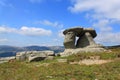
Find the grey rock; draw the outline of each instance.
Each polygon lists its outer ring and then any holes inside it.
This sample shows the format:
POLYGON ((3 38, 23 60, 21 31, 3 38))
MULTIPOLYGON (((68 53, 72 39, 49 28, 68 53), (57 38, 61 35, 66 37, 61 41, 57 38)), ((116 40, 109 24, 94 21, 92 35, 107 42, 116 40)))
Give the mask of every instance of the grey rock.
POLYGON ((60 54, 61 57, 64 57, 74 54, 87 53, 87 52, 94 53, 94 52, 98 53, 105 52, 107 50, 103 48, 89 48, 85 47, 87 48, 82 48, 70 49, 65 49, 65 51, 61 53, 60 54))
POLYGON ((62 33, 65 35, 64 44, 65 49, 75 49, 77 46, 77 48, 82 47, 86 47, 90 45, 95 45, 96 44, 93 39, 93 37, 94 39, 97 35, 95 30, 91 28, 85 28, 78 27, 74 28, 67 29, 62 33), (76 41, 75 43, 76 40, 76 37, 80 37, 79 38, 76 45, 75 46, 76 41))
POLYGON ((84 28, 83 31, 83 33, 89 32, 94 39, 97 35, 96 31, 92 28, 84 28))
POLYGON ((64 36, 65 35, 69 32, 74 32, 76 36, 78 36, 82 34, 83 28, 81 27, 77 27, 73 28, 70 28, 63 31, 64 36))
POLYGON ((71 48, 69 49, 75 48, 75 33, 73 32, 67 32, 65 35, 64 43, 64 47, 67 49, 68 49, 71 48))
POLYGON ((35 61, 39 61, 44 60, 44 59, 49 57, 50 56, 54 56, 54 51, 26 51, 22 52, 18 52, 16 55, 16 60, 20 61, 24 61, 27 60, 29 62, 35 61))
POLYGON ((70 55, 79 53, 84 52, 101 52, 106 51, 102 45, 98 44, 95 43, 94 39, 97 35, 95 30, 91 28, 85 28, 78 27, 74 28, 66 29, 63 33, 65 36, 64 45, 65 49, 64 52, 60 53, 61 56, 69 56, 70 55), (77 41, 76 38, 76 37, 79 37, 77 41))
POLYGON ((46 54, 42 53, 38 54, 40 53, 32 53, 28 58, 28 60, 29 62, 38 61, 44 60, 47 56, 46 54))
POLYGON ((16 60, 21 61, 27 60, 26 59, 26 52, 19 52, 17 53, 16 54, 16 60))
POLYGON ((96 45, 95 41, 94 41, 92 36, 89 32, 85 32, 83 36, 79 37, 79 39, 78 39, 76 47, 79 48, 87 47, 88 46, 92 45, 96 45))

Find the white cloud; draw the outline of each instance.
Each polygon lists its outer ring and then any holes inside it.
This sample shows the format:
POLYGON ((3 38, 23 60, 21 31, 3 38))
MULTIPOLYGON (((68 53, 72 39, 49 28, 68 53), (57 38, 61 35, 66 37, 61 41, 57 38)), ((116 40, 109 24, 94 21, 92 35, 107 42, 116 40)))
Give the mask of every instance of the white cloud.
POLYGON ((9 40, 7 39, 0 39, 0 43, 7 42, 9 40))
POLYGON ((7 33, 16 32, 16 29, 14 28, 7 27, 3 25, 4 26, 0 26, 0 33, 7 33))
POLYGON ((47 35, 51 35, 53 33, 49 30, 46 30, 42 28, 38 28, 32 27, 22 26, 24 27, 21 27, 20 31, 19 29, 20 34, 32 36, 38 36, 47 35))
POLYGON ((64 28, 62 31, 61 29, 58 33, 58 36, 62 38, 64 38, 64 33, 63 35, 64 28))
POLYGON ((52 34, 52 31, 48 30, 46 30, 42 28, 31 27, 23 26, 19 29, 13 28, 2 26, 0 26, 0 33, 15 33, 24 35, 33 36, 48 36, 52 34))
POLYGON ((101 43, 109 45, 115 45, 120 44, 120 39, 119 35, 120 37, 120 32, 115 33, 111 32, 107 32, 107 33, 102 32, 100 33, 99 33, 97 37, 94 39, 99 43, 101 43))
POLYGON ((119 35, 120 37, 120 32, 113 32, 113 27, 109 25, 111 25, 111 22, 108 20, 99 20, 98 22, 93 24, 94 27, 99 29, 101 31, 97 34, 99 35, 95 38, 96 42, 101 43, 107 45, 116 45, 120 44, 120 39, 119 35))
POLYGON ((35 23, 42 24, 48 26, 56 27, 63 28, 63 24, 60 23, 56 21, 57 22, 52 22, 48 20, 44 20, 42 21, 38 21, 35 23))
POLYGON ((99 22, 93 23, 93 27, 98 28, 99 28, 100 31, 105 32, 112 31, 113 30, 111 26, 109 26, 110 24, 109 20, 104 20, 106 19, 102 20, 97 21, 99 22))
POLYGON ((103 18, 116 19, 120 20, 120 14, 119 16, 120 12, 120 0, 74 0, 73 4, 74 5, 68 8, 73 12, 77 13, 81 12, 90 11, 93 13, 90 15, 97 17, 95 16, 99 17, 98 16, 103 18))
POLYGON ((114 24, 118 23, 120 20, 120 0, 71 0, 71 1, 73 5, 68 8, 71 12, 76 13, 83 13, 84 11, 84 16, 88 18, 92 23, 92 26, 100 31, 98 34, 98 35, 95 40, 98 42, 106 44, 106 43, 113 44, 120 44, 120 40, 119 35, 120 37, 120 32, 116 32, 116 30, 114 30, 114 24))

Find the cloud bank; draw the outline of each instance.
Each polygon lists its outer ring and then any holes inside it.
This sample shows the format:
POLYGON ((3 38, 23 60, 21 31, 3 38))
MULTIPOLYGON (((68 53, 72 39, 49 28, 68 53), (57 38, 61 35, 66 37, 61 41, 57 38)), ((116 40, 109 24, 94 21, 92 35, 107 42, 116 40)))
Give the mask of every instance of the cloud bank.
POLYGON ((59 28, 63 28, 63 24, 60 23, 56 21, 54 22, 52 22, 48 20, 40 20, 42 21, 37 21, 34 23, 41 24, 47 26, 49 26, 59 28))
POLYGON ((92 16, 95 18, 96 17, 103 18, 116 19, 120 20, 120 14, 119 16, 120 12, 120 0, 73 0, 73 6, 69 7, 69 8, 72 12, 79 13, 77 12, 91 11, 92 12, 92 16))
POLYGON ((19 29, 7 27, 5 26, 0 26, 0 33, 15 33, 29 36, 48 36, 52 34, 52 31, 50 30, 46 30, 42 28, 31 27, 23 26, 19 29))
POLYGON ((0 39, 0 43, 8 42, 8 39, 2 38, 4 39, 0 39))
POLYGON ((98 42, 102 43, 106 43, 109 44, 107 43, 114 44, 120 44, 120 38, 117 36, 120 36, 120 33, 119 32, 115 32, 114 28, 113 24, 114 25, 120 21, 120 0, 71 0, 72 4, 73 5, 68 8, 72 13, 83 13, 83 11, 85 15, 83 16, 87 16, 90 21, 92 21, 92 26, 97 29, 99 30, 98 36, 97 36, 95 40, 98 42), (112 38, 114 39, 111 39, 112 38))

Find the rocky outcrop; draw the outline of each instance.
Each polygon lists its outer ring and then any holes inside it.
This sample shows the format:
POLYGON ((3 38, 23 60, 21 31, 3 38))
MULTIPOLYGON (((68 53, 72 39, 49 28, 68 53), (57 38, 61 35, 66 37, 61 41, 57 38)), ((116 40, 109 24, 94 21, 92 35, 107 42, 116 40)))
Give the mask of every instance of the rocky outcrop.
POLYGON ((67 56, 73 54, 75 54, 79 52, 79 53, 82 52, 98 52, 105 51, 105 50, 102 45, 96 44, 94 40, 94 39, 97 35, 95 30, 91 28, 87 28, 78 27, 74 28, 66 29, 63 33, 65 36, 64 43, 65 51, 62 53, 59 54, 62 56, 67 56), (76 40, 76 37, 78 37, 78 40, 76 40))
POLYGON ((27 60, 29 62, 36 61, 40 61, 46 59, 50 59, 50 60, 54 58, 54 52, 52 51, 23 51, 25 52, 20 52, 16 53, 16 60, 20 61, 24 61, 27 60))

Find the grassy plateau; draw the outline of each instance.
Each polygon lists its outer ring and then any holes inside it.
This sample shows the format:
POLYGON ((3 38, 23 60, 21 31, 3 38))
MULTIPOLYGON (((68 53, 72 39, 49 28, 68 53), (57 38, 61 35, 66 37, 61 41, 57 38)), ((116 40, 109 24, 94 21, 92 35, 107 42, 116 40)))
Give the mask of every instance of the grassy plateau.
POLYGON ((68 57, 55 57, 55 59, 53 60, 46 60, 38 62, 33 62, 29 63, 26 61, 22 62, 16 61, 9 62, 0 64, 0 80, 120 80, 120 48, 116 48, 118 49, 111 49, 111 51, 102 53, 82 53, 74 55, 72 55, 68 57), (70 64, 70 62, 77 62, 84 59, 88 59, 89 57, 90 56, 100 56, 100 59, 105 60, 113 60, 113 61, 108 63, 97 65, 86 65, 74 64, 70 64), (67 62, 60 62, 56 61, 59 59, 67 59, 67 62))

